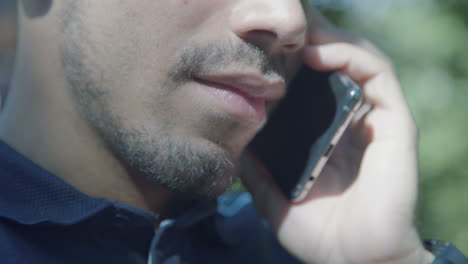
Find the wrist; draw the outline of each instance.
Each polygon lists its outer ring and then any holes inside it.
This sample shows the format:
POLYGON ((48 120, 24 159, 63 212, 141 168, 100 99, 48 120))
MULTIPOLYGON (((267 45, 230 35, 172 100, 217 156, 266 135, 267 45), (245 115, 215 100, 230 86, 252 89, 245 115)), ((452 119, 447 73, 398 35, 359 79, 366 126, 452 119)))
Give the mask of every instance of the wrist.
POLYGON ((378 263, 379 264, 411 264, 415 263, 422 264, 430 264, 434 262, 435 257, 431 252, 421 247, 422 248, 416 250, 411 254, 403 258, 397 260, 393 260, 388 262, 378 263))
POLYGON ((426 249, 434 254, 434 259, 432 263, 437 264, 443 264, 447 263, 456 264, 468 264, 468 259, 464 256, 462 252, 457 249, 452 243, 435 240, 427 240, 423 242, 426 249))
MULTIPOLYGON (((430 264, 434 263, 435 258, 434 254, 427 250, 423 247, 419 249, 415 250, 410 254, 406 256, 399 258, 389 259, 384 261, 372 262, 367 262, 365 263, 374 264, 430 264)), ((345 259, 335 259, 332 261, 326 263, 348 263, 350 262, 343 260, 345 259)), ((315 263, 317 262, 309 261, 304 261, 300 263, 309 264, 315 263)))

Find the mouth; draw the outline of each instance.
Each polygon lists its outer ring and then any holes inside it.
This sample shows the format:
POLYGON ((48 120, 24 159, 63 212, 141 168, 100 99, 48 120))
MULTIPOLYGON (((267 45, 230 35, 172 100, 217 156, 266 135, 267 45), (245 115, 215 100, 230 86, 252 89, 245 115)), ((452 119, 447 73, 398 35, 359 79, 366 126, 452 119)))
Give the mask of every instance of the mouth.
POLYGON ((267 112, 266 107, 266 103, 276 101, 282 98, 286 92, 285 81, 279 77, 275 77, 267 78, 260 74, 218 74, 216 75, 201 75, 192 77, 194 81, 204 87, 207 92, 213 97, 215 103, 226 113, 238 119, 258 123, 266 121, 267 112))

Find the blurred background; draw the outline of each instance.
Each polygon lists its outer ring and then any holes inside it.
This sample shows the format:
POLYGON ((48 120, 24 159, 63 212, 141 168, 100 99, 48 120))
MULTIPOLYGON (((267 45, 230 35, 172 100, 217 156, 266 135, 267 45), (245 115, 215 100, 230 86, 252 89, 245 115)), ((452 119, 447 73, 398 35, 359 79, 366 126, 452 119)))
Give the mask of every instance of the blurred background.
MULTIPOLYGON (((393 61, 412 110, 421 132, 420 151, 422 189, 420 194, 419 217, 418 223, 423 237, 441 239, 453 242, 468 255, 468 83, 468 1, 460 0, 398 0, 386 1, 364 0, 311 0, 337 24, 370 40, 379 46, 393 61)), ((13 64, 16 38, 16 0, 0 0, 0 87, 4 88, 8 85, 13 64)))
POLYGON ((16 40, 16 0, 0 0, 0 95, 2 99, 10 78, 14 56, 16 40))
POLYGON ((363 0, 312 0, 337 24, 369 39, 382 49, 393 61, 410 106, 420 130, 420 153, 421 185, 419 212, 419 226, 423 237, 441 239, 453 242, 468 255, 468 88, 468 1, 460 0, 399 0, 385 1, 363 0))

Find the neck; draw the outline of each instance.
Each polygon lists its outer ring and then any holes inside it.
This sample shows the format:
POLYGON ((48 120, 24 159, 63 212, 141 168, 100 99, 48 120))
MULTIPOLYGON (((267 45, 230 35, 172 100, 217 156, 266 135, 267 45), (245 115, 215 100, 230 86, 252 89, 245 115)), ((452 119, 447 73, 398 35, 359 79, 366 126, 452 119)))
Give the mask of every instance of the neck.
MULTIPOLYGON (((34 56, 30 56, 29 47, 25 47, 20 44, 15 69, 8 97, 0 116, 0 138, 8 144, 34 162, 57 176, 84 193, 96 197, 123 202, 141 209, 161 212, 168 206, 173 197, 172 193, 158 185, 149 182, 136 175, 131 175, 105 145, 99 137, 80 116, 74 108, 64 76, 58 55, 51 51, 49 47, 34 47, 34 56)), ((23 43, 38 43, 25 40, 23 43)))

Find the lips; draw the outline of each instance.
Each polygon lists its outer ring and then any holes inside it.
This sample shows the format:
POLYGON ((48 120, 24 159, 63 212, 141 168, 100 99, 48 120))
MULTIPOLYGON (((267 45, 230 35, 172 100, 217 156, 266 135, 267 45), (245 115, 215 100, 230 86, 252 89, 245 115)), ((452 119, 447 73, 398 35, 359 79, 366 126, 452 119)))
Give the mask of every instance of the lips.
POLYGON ((193 80, 203 86, 214 98, 216 103, 227 113, 239 119, 256 122, 260 122, 266 119, 266 102, 279 100, 285 93, 285 83, 283 79, 278 76, 266 77, 260 74, 211 74, 205 75, 194 76, 193 80))

